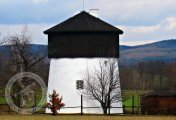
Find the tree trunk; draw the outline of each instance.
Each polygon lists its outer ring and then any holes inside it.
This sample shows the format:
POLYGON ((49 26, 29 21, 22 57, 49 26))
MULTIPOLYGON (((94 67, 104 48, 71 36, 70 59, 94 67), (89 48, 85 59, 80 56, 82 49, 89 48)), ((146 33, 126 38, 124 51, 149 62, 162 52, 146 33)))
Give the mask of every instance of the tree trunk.
POLYGON ((57 113, 55 106, 54 98, 55 100, 54 95, 52 99, 53 109, 52 107, 53 111, 53 112, 54 117, 57 113))
POLYGON ((106 115, 107 115, 107 107, 102 107, 103 111, 103 114, 106 115))

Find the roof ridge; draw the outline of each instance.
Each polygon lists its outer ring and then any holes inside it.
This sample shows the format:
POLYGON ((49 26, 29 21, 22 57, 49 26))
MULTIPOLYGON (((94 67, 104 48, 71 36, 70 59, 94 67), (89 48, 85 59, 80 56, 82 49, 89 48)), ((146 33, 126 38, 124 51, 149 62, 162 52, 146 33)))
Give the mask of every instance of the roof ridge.
MULTIPOLYGON (((84 15, 86 18, 86 20, 88 24, 90 30, 92 27, 92 25, 90 24, 86 14, 84 15)), ((89 13, 88 15, 90 15, 89 13)))
MULTIPOLYGON (((77 14, 79 17, 75 20, 73 24, 73 28, 76 28, 76 24, 79 20, 80 18, 80 14, 77 14)), ((75 16, 74 15, 74 17, 75 17, 75 16)))
POLYGON ((68 19, 45 31, 43 32, 46 34, 50 33, 65 32, 115 32, 122 35, 123 31, 112 25, 92 15, 84 11, 81 12, 68 19))

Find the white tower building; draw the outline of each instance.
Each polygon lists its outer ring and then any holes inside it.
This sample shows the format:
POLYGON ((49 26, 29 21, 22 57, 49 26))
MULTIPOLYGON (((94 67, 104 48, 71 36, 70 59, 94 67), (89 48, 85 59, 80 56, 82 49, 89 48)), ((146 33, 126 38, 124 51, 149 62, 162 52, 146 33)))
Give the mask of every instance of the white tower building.
MULTIPOLYGON (((95 17, 84 11, 55 26, 43 32, 48 35, 48 55, 50 59, 51 57, 49 76, 48 87, 48 91, 47 95, 51 93, 55 90, 63 97, 63 101, 65 104, 66 109, 61 109, 60 113, 80 113, 81 111, 80 107, 81 103, 80 97, 81 93, 76 89, 76 80, 83 80, 83 75, 86 69, 98 65, 99 60, 116 59, 119 57, 119 34, 123 34, 123 31, 103 21, 96 17, 95 17)), ((85 99, 83 95, 83 107, 101 107, 100 103, 94 100, 85 99)), ((101 108, 87 108, 83 109, 83 113, 103 113, 101 108)), ((121 113, 123 112, 122 108, 112 108, 110 113, 121 113)), ((120 101, 111 105, 113 107, 122 107, 122 102, 120 101)), ((46 100, 49 101, 49 98, 46 100)), ((45 112, 49 112, 48 110, 45 112)))

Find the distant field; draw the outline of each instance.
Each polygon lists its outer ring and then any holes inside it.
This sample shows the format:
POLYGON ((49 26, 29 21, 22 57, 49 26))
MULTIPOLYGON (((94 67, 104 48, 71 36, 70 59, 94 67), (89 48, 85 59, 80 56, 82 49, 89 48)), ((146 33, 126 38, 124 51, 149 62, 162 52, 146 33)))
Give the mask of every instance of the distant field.
MULTIPOLYGON (((7 104, 5 96, 0 96, 0 104, 7 104)), ((36 94, 37 94, 36 98, 37 96, 37 102, 36 100, 37 104, 40 100, 41 98, 41 91, 38 90, 36 94)))
POLYGON ((86 116, 70 115, 53 116, 49 115, 33 115, 35 116, 31 115, 0 115, 0 120, 176 120, 176 117, 172 116, 101 116, 103 115, 99 116, 86 116))
POLYGON ((128 106, 132 106, 133 100, 133 95, 134 97, 134 106, 138 106, 140 104, 140 100, 139 95, 135 92, 137 91, 131 90, 126 91, 128 90, 124 90, 123 93, 123 97, 126 99, 123 101, 123 105, 128 106))
POLYGON ((133 101, 133 97, 134 96, 134 106, 139 106, 140 104, 140 99, 138 95, 133 95, 132 96, 130 96, 127 100, 123 102, 123 105, 128 106, 132 106, 133 101))
POLYGON ((123 100, 123 105, 128 106, 132 106, 133 102, 133 95, 134 97, 134 106, 140 106, 140 100, 141 102, 140 97, 140 95, 149 91, 144 91, 130 90, 124 90, 122 91, 123 93, 123 97, 126 98, 124 102, 123 100))

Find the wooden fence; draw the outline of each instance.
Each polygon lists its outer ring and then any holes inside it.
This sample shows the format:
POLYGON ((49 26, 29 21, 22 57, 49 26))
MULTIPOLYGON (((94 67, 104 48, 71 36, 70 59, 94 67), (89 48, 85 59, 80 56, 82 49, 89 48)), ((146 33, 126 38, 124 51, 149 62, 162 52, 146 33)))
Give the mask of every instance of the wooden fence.
MULTIPOLYGON (((141 114, 137 112, 137 108, 139 108, 139 106, 122 106, 124 107, 111 107, 111 109, 115 109, 117 108, 117 109, 121 108, 123 109, 123 114, 139 114, 141 114)), ((11 114, 12 113, 18 113, 18 110, 17 112, 11 109, 9 105, 7 104, 0 104, 0 114, 7 113, 11 114)), ((97 108, 101 109, 101 107, 86 107, 80 106, 77 106, 73 107, 64 107, 60 109, 68 109, 72 108, 73 109, 78 109, 79 107, 80 111, 80 115, 83 115, 84 114, 84 110, 87 109, 99 109, 97 108)), ((42 106, 40 110, 38 111, 36 111, 36 108, 40 106, 32 106, 31 109, 31 111, 32 109, 31 114, 45 114, 45 111, 47 107, 46 106, 42 106)), ((122 113, 116 113, 118 114, 122 114, 122 113)))

